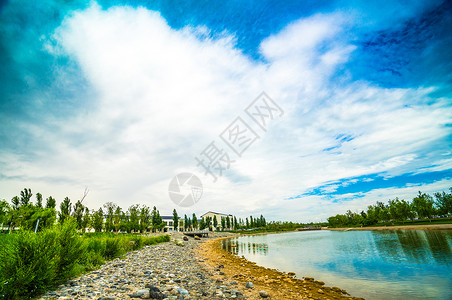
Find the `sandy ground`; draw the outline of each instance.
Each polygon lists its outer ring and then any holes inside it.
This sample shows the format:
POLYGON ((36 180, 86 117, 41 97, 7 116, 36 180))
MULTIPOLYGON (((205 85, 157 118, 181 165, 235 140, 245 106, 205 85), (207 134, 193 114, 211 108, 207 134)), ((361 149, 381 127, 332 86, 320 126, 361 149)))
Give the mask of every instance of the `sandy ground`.
POLYGON ((221 280, 226 281, 234 281, 238 282, 240 289, 248 299, 264 299, 259 295, 262 290, 266 291, 269 295, 268 299, 284 300, 287 299, 363 299, 351 297, 343 290, 337 287, 326 287, 322 281, 317 281, 309 277, 305 277, 302 279, 295 278, 293 274, 280 272, 274 269, 265 268, 248 261, 242 257, 235 256, 224 250, 220 246, 222 238, 208 240, 201 244, 196 254, 203 258, 200 263, 216 277, 221 280), (246 282, 252 282, 255 287, 251 289, 245 288, 246 282))
POLYGON ((452 230, 452 224, 433 224, 431 225, 408 225, 392 226, 370 227, 364 227, 342 228, 328 228, 328 230, 339 231, 363 231, 386 230, 452 230))

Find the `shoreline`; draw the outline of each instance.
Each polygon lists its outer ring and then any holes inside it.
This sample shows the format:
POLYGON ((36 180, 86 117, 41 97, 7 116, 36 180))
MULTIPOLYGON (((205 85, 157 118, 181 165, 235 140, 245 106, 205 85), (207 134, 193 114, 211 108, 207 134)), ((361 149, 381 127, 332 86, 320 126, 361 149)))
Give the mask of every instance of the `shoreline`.
POLYGON ((268 299, 316 299, 320 298, 335 299, 364 299, 350 296, 346 291, 337 287, 326 287, 323 282, 310 277, 297 278, 291 272, 287 273, 257 265, 256 263, 248 261, 243 257, 236 256, 221 248, 222 239, 237 237, 237 235, 233 236, 210 239, 200 243, 198 249, 194 249, 197 256, 201 257, 200 263, 213 274, 214 279, 225 281, 231 280, 239 283, 239 287, 243 287, 242 293, 249 299, 264 299, 260 294, 262 290, 268 295, 268 299), (253 282, 254 288, 246 288, 246 282, 253 282))
POLYGON ((323 229, 321 230, 340 231, 373 231, 396 230, 452 230, 452 224, 427 224, 425 225, 405 225, 385 226, 363 227, 351 227, 333 228, 323 229))

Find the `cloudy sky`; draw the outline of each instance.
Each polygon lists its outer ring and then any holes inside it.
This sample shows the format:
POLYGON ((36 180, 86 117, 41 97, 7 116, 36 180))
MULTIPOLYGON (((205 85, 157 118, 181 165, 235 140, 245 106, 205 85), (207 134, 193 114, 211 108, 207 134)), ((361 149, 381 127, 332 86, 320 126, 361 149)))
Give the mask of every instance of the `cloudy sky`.
POLYGON ((175 207, 180 214, 212 210, 244 216, 263 214, 270 220, 317 221, 347 210, 359 211, 378 200, 385 201, 397 197, 409 200, 420 190, 429 193, 446 190, 452 186, 452 34, 452 4, 446 1, 348 1, 117 1, 47 1, 4 1, 0 9, 0 197, 9 200, 25 187, 57 199, 58 204, 66 195, 75 202, 87 186, 90 192, 84 203, 93 210, 110 200, 124 208, 136 203, 159 207, 162 214, 169 214, 175 207), (203 197, 190 208, 177 207, 169 197, 168 186, 173 176, 185 172, 194 173, 203 183, 203 197), (220 136, 239 116, 257 138, 239 157, 220 136), (268 117, 264 130, 244 111, 264 91, 283 112, 268 117), (233 162, 220 173, 211 165, 217 181, 196 161, 208 152, 211 144, 233 162))

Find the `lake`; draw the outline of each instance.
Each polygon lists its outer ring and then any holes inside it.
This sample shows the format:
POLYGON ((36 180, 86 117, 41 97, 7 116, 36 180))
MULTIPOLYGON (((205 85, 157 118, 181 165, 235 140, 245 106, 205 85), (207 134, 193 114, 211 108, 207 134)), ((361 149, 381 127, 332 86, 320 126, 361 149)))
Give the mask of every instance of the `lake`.
POLYGON ((427 231, 421 230, 373 231, 350 231, 344 232, 323 230, 321 231, 311 231, 249 236, 228 239, 223 241, 223 248, 233 253, 255 262, 259 265, 287 272, 295 272, 299 279, 304 276, 313 277, 317 280, 324 281, 327 286, 337 286, 348 291, 352 296, 370 299, 452 299, 452 230, 427 231), (231 247, 234 243, 238 247, 231 247))

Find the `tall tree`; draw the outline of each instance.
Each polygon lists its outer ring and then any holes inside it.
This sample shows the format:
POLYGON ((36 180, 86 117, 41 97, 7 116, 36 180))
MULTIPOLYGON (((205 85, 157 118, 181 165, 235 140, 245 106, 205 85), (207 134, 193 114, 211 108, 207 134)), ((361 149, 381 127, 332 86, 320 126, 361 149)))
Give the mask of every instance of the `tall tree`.
POLYGON ((226 225, 225 217, 224 219, 222 216, 221 221, 221 231, 223 231, 226 225))
POLYGON ((59 220, 60 224, 63 224, 67 218, 71 215, 72 206, 71 201, 68 197, 65 197, 65 198, 63 201, 60 205, 59 220))
POLYGON ((40 193, 36 193, 36 207, 41 208, 42 208, 42 194, 40 193))
POLYGON ((189 227, 189 224, 187 215, 185 213, 184 218, 184 228, 186 231, 189 227))
POLYGON ((19 210, 20 206, 20 200, 18 196, 14 196, 11 200, 12 205, 12 209, 15 210, 19 210))
POLYGON ((102 232, 104 220, 104 214, 102 208, 100 208, 92 214, 92 227, 95 231, 96 232, 102 232))
POLYGON ((419 194, 414 199, 413 197, 412 205, 413 209, 417 214, 420 218, 430 218, 434 213, 434 206, 433 208, 434 203, 432 198, 430 195, 423 193, 422 194, 419 190, 419 194))
POLYGON ((86 206, 84 212, 84 213, 82 221, 82 228, 81 228, 83 233, 87 230, 85 229, 91 228, 90 223, 91 217, 89 209, 86 206))
POLYGON ((56 205, 56 200, 51 196, 49 196, 46 200, 46 208, 51 208, 55 209, 56 205))
POLYGON ((176 209, 173 209, 173 223, 174 231, 177 231, 178 227, 179 219, 176 209))
POLYGON ((213 220, 213 226, 215 229, 216 231, 217 229, 218 221, 216 215, 214 215, 213 220))
POLYGON ((434 194, 435 196, 435 204, 438 210, 438 214, 443 215, 452 214, 452 186, 450 189, 450 193, 445 193, 444 191, 441 193, 438 192, 434 194))
POLYGON ((21 205, 23 206, 28 205, 30 202, 32 196, 31 189, 29 188, 24 188, 24 190, 20 192, 21 198, 20 197, 21 205))
POLYGON ((129 229, 135 232, 138 232, 140 228, 139 223, 139 214, 140 208, 138 204, 134 204, 136 205, 132 205, 128 208, 129 220, 129 229))
POLYGON ((165 224, 162 219, 159 212, 156 207, 155 205, 151 214, 152 225, 153 231, 160 230, 164 228, 165 226, 165 224))
POLYGON ((75 218, 77 226, 77 229, 81 230, 83 227, 83 217, 85 209, 85 208, 79 199, 75 204, 74 206, 74 210, 72 216, 75 218))
POLYGON ((231 228, 231 221, 229 216, 227 216, 226 221, 226 228, 229 229, 231 228))
POLYGON ((150 220, 150 209, 148 206, 144 205, 142 205, 140 209, 140 232, 143 233, 147 231, 148 231, 149 228, 151 223, 150 220))
POLYGON ((113 223, 114 223, 115 232, 118 232, 120 228, 121 220, 122 211, 121 207, 117 206, 115 210, 114 217, 114 219, 113 223))
POLYGON ((192 218, 192 224, 193 230, 197 230, 198 228, 198 221, 196 216, 195 213, 193 213, 192 218))
POLYGON ((115 203, 112 202, 108 202, 103 205, 104 210, 106 214, 105 230, 106 232, 110 232, 114 230, 113 220, 115 211, 117 206, 115 203))

